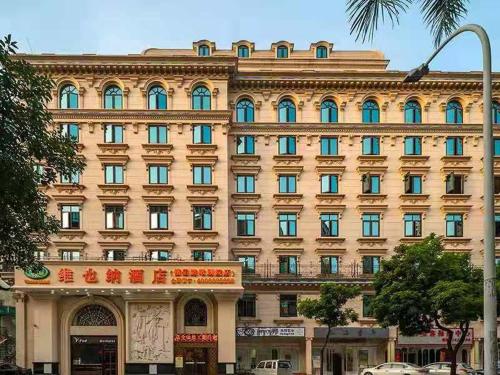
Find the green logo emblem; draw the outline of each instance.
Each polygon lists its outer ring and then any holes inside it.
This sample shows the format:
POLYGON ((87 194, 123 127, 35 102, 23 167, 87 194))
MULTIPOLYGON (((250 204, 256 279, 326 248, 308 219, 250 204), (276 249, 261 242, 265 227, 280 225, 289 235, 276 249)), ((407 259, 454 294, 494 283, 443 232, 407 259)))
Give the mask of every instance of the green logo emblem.
POLYGON ((37 271, 36 272, 29 269, 25 270, 24 275, 25 273, 25 276, 31 279, 38 280, 46 279, 50 274, 50 273, 49 269, 44 266, 43 266, 37 271))

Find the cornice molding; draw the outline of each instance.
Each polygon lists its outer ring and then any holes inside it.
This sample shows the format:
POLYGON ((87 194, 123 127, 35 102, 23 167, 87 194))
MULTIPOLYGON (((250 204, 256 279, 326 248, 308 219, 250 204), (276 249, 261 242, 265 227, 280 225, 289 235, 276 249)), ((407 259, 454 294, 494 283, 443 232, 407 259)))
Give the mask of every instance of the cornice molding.
POLYGON ((166 110, 162 111, 150 110, 115 110, 93 109, 87 109, 65 110, 56 109, 51 111, 54 121, 81 120, 89 120, 118 121, 123 122, 135 120, 150 121, 190 121, 229 122, 232 116, 232 112, 223 110, 205 111, 175 110, 166 110))

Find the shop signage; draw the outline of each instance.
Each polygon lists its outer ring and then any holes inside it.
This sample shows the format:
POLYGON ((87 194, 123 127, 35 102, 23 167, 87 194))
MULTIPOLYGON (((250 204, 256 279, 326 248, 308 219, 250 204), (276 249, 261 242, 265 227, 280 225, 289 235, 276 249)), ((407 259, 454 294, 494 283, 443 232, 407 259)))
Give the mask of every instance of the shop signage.
POLYGON ((201 334, 176 334, 174 337, 174 342, 177 343, 214 343, 218 341, 218 337, 217 334, 208 333, 205 333, 201 334))
POLYGON ((186 264, 178 262, 143 263, 135 264, 131 262, 122 262, 111 265, 107 262, 78 262, 74 264, 67 262, 48 262, 41 270, 36 272, 16 270, 16 286, 39 284, 47 284, 68 287, 79 285, 90 287, 94 286, 99 287, 106 286, 116 288, 121 286, 126 287, 160 287, 166 285, 174 286, 178 288, 191 286, 195 287, 234 286, 241 288, 241 277, 240 272, 241 264, 236 262, 221 262, 222 264, 199 265, 194 262, 185 262, 186 264))
POLYGON ((237 327, 236 330, 236 336, 241 337, 261 337, 265 336, 278 337, 305 337, 305 327, 237 327))
MULTIPOLYGON (((446 344, 447 340, 447 332, 443 330, 437 328, 433 328, 429 331, 415 336, 404 336, 398 333, 398 345, 441 345, 446 344)), ((461 330, 458 328, 452 328, 453 332, 452 344, 454 345, 458 344, 458 342, 461 336, 461 330)), ((467 333, 464 343, 464 345, 472 345, 473 341, 473 330, 474 329, 470 328, 467 333)))
MULTIPOLYGON (((369 338, 376 339, 384 339, 389 337, 389 330, 385 328, 348 327, 347 327, 343 328, 333 328, 331 331, 330 338, 360 339, 365 339, 369 338)), ((328 329, 325 327, 315 327, 314 330, 314 337, 319 338, 326 338, 327 333, 328 329)))
POLYGON ((72 336, 71 339, 73 344, 116 344, 117 341, 116 337, 110 336, 72 336))

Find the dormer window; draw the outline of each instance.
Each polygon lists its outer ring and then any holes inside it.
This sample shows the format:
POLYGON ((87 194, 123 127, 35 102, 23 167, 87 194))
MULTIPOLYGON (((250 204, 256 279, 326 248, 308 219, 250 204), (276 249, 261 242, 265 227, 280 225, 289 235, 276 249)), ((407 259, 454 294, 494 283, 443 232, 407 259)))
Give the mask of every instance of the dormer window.
POLYGON ((250 53, 249 48, 247 46, 241 45, 240 47, 239 45, 237 52, 238 50, 238 57, 241 58, 248 58, 250 53))
POLYGON ((289 53, 288 48, 287 46, 282 45, 277 48, 277 58, 288 58, 289 53))
POLYGON ((210 49, 208 45, 200 45, 198 48, 198 56, 210 56, 210 49))
POLYGON ((327 58, 328 56, 328 51, 326 47, 324 46, 320 46, 316 48, 316 58, 327 58))

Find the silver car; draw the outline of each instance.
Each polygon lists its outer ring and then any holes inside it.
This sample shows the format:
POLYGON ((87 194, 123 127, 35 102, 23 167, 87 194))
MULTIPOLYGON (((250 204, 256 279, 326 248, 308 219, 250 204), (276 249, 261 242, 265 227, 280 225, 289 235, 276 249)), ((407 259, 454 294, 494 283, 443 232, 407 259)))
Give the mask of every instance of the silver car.
MULTIPOLYGON (((432 363, 425 366, 425 368, 429 369, 429 375, 449 375, 451 370, 451 362, 435 362, 437 363, 432 363)), ((476 373, 474 369, 469 365, 465 363, 457 363, 457 374, 464 375, 475 375, 476 373)))
POLYGON ((420 367, 414 364, 401 362, 392 362, 388 363, 384 363, 374 367, 364 369, 360 375, 425 375, 429 373, 428 369, 420 367))

